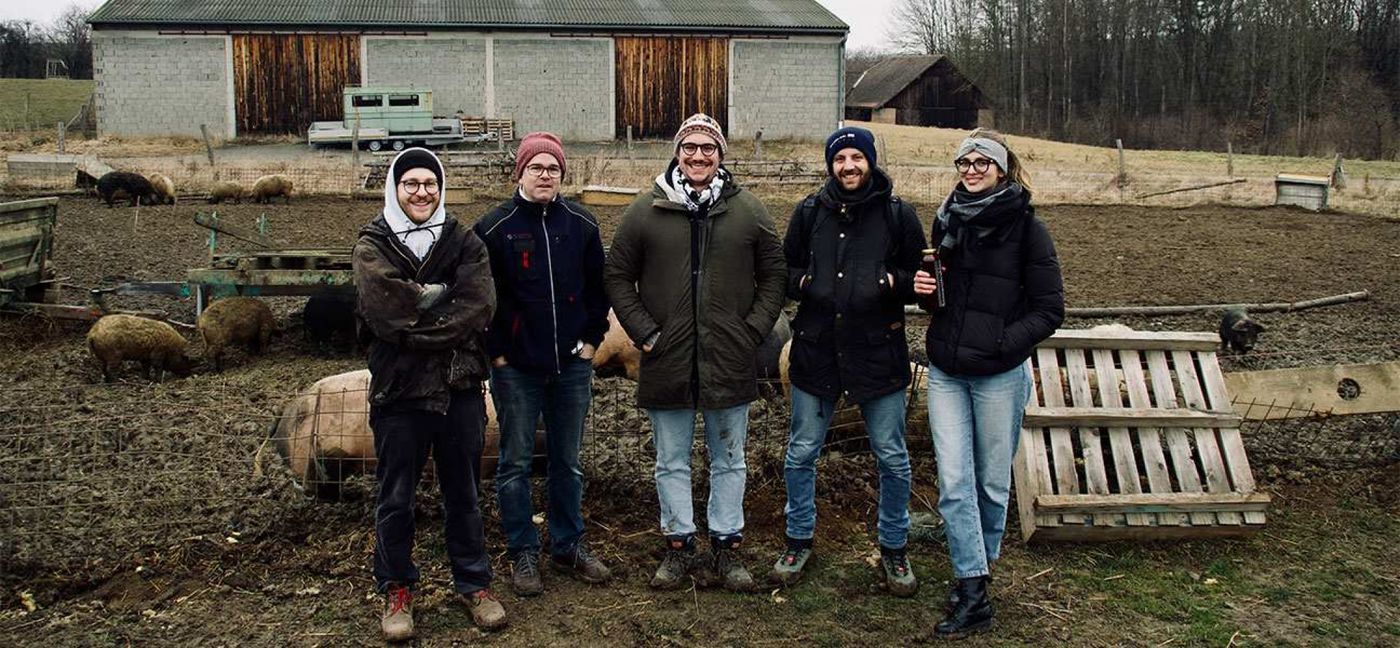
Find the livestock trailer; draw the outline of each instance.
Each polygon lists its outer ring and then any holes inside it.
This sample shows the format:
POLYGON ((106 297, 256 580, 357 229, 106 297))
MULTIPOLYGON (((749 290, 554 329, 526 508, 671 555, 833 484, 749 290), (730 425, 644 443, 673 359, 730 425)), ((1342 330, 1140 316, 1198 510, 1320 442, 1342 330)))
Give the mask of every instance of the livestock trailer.
MULTIPOLYGON (((343 117, 341 121, 312 122, 307 132, 307 143, 312 146, 335 144, 352 144, 356 139, 372 151, 378 151, 387 146, 397 151, 413 145, 443 145, 469 141, 463 134, 461 120, 454 118, 434 118, 431 90, 408 88, 380 88, 346 87, 342 94, 343 117)), ((488 137, 474 138, 479 141, 488 137)))

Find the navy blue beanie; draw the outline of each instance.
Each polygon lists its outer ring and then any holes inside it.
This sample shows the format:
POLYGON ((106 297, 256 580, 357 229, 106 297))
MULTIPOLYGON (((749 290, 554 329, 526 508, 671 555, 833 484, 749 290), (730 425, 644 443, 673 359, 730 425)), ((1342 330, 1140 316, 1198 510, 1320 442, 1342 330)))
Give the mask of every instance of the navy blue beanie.
POLYGON ((862 152, 873 169, 877 163, 874 135, 869 130, 859 127, 849 126, 840 129, 831 134, 826 141, 825 150, 826 167, 829 175, 833 175, 832 166, 834 156, 841 150, 848 148, 854 148, 862 152))

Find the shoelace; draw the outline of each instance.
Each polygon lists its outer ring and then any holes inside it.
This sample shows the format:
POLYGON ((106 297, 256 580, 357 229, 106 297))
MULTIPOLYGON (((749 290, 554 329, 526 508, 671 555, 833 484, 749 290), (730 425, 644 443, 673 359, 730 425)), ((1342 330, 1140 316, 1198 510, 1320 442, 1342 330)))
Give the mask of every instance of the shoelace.
POLYGON ((538 556, 529 552, 525 552, 518 557, 515 564, 516 571, 519 573, 530 573, 538 571, 538 556))
POLYGON ((584 564, 594 559, 591 553, 587 547, 583 545, 579 545, 575 551, 574 564, 584 564))
POLYGON ((907 556, 904 555, 890 556, 888 559, 892 569, 898 576, 902 576, 908 572, 908 565, 907 556))
POLYGON ((490 600, 495 601, 499 600, 491 589, 485 588, 472 594, 473 598, 479 601, 490 600))
POLYGON ((402 612, 405 607, 411 602, 412 596, 407 587, 399 587, 390 591, 390 615, 402 612))
POLYGON ((795 565, 802 550, 786 549, 782 557, 782 561, 788 566, 795 565))

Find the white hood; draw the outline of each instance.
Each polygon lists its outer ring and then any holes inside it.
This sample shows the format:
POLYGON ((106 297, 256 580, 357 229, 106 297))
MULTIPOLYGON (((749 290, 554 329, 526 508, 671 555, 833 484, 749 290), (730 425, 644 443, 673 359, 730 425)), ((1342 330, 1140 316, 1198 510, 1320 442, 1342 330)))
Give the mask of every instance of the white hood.
POLYGON ((420 260, 424 259, 435 243, 446 220, 445 204, 446 188, 445 184, 446 174, 440 160, 427 149, 410 148, 398 153, 389 166, 385 182, 383 214, 387 224, 401 242, 420 260), (424 224, 414 224, 404 212, 397 199, 397 186, 393 178, 393 170, 400 157, 413 150, 420 150, 428 152, 438 164, 438 171, 442 178, 439 188, 437 208, 424 224))

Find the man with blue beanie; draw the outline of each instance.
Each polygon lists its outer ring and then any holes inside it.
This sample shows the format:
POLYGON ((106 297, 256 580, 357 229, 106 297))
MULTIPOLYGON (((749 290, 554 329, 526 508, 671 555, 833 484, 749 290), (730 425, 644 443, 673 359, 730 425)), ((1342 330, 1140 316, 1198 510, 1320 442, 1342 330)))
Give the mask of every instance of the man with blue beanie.
POLYGON ((825 155, 828 177, 822 188, 799 203, 791 217, 784 244, 788 296, 799 302, 790 354, 791 422, 784 467, 786 487, 786 548, 774 566, 770 579, 781 585, 796 583, 812 554, 816 520, 815 491, 816 464, 838 399, 860 407, 880 474, 878 534, 885 585, 893 595, 911 597, 919 585, 906 555, 911 471, 905 440, 905 391, 911 379, 904 323, 904 305, 914 303, 914 274, 919 268, 926 239, 913 207, 894 196, 892 181, 878 166, 873 133, 860 127, 839 129, 826 140, 825 155))

